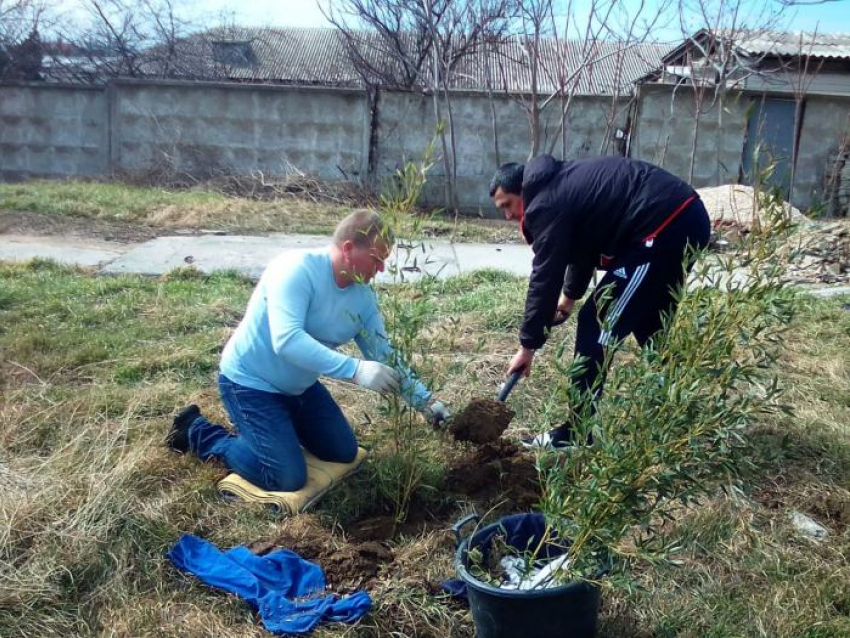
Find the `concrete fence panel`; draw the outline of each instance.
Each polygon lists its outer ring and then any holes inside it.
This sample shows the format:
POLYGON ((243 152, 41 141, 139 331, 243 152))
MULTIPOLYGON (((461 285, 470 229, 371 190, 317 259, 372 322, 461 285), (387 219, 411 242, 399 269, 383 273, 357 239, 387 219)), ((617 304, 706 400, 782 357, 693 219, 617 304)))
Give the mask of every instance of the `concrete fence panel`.
POLYGON ((689 176, 695 130, 697 135, 696 152, 694 159, 693 184, 698 187, 711 186, 737 181, 743 155, 748 98, 730 93, 725 100, 725 108, 719 118, 720 107, 716 104, 712 107, 712 91, 707 88, 697 128, 694 91, 686 87, 680 87, 674 91, 670 86, 655 87, 646 85, 641 90, 630 156, 657 164, 685 179, 689 176))
POLYGON ((799 207, 807 207, 819 202, 825 190, 830 188, 829 181, 833 167, 830 160, 840 153, 850 151, 850 98, 812 96, 806 98, 802 112, 802 120, 798 148, 792 202, 799 207))
MULTIPOLYGON (((525 162, 532 144, 528 113, 519 100, 500 95, 491 98, 479 93, 456 93, 450 100, 456 140, 456 181, 459 204, 465 212, 476 212, 488 216, 496 215, 489 197, 489 182, 496 168, 502 163, 512 161, 525 162)), ((437 122, 431 96, 397 92, 381 92, 378 105, 380 127, 376 171, 378 179, 387 179, 407 160, 420 160, 427 144, 433 139, 437 156, 425 194, 425 200, 438 206, 444 203, 444 164, 439 160, 441 148, 437 135, 437 122)), ((565 136, 561 124, 560 104, 553 100, 541 115, 541 152, 561 157, 565 145, 566 157, 575 159, 599 154, 617 152, 617 144, 605 143, 619 126, 624 128, 628 101, 622 98, 612 102, 612 98, 577 96, 567 112, 565 136)), ((443 116, 447 120, 447 109, 443 106, 443 116)))
POLYGON ((191 83, 145 83, 117 83, 113 112, 113 160, 115 168, 130 171, 164 168, 200 176, 220 174, 246 174, 259 170, 271 175, 299 171, 329 180, 358 179, 366 169, 368 114, 364 92, 315 89, 191 83))
POLYGON ((30 176, 93 176, 106 173, 108 162, 108 106, 105 89, 62 85, 29 86, 31 85, 0 85, 0 176, 7 178, 22 178, 30 176))

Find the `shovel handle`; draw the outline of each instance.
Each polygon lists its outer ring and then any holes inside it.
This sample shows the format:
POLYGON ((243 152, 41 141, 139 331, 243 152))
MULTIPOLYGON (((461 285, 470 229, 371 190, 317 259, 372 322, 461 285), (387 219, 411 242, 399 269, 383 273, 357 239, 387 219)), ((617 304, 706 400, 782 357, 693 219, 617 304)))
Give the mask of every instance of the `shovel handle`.
POLYGON ((512 390, 521 377, 522 373, 522 369, 511 373, 510 375, 504 384, 498 396, 498 401, 503 402, 505 401, 512 390))

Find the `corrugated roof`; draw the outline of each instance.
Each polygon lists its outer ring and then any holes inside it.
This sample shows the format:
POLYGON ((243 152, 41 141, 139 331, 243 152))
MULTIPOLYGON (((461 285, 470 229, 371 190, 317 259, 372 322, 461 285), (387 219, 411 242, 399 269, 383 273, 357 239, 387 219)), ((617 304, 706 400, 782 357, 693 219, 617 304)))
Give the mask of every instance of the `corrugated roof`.
POLYGON ((850 59, 850 34, 831 34, 796 32, 754 31, 724 31, 714 32, 704 29, 694 34, 664 56, 663 61, 669 64, 678 60, 697 43, 704 47, 711 46, 721 39, 736 50, 740 54, 756 57, 773 56, 785 57, 806 56, 817 59, 850 59))
POLYGON ((780 56, 791 56, 804 55, 816 58, 850 59, 850 34, 830 34, 797 32, 755 32, 744 35, 738 39, 737 44, 739 48, 753 55, 759 55, 770 54, 780 56))
MULTIPOLYGON (((617 42, 601 42, 591 43, 580 41, 547 39, 540 42, 540 72, 537 79, 539 92, 552 92, 560 86, 575 87, 576 94, 607 95, 630 91, 632 82, 659 65, 662 56, 669 47, 651 44, 625 44, 617 42)), ((530 62, 531 53, 521 39, 512 39, 499 44, 498 52, 480 51, 460 62, 452 85, 458 88, 477 89, 487 88, 488 73, 493 88, 515 92, 532 92, 532 66, 530 62)))
MULTIPOLYGON (((373 69, 380 70, 384 84, 388 75, 403 84, 403 78, 417 75, 413 86, 428 87, 433 69, 426 58, 416 74, 404 72, 393 55, 386 50, 386 42, 370 31, 355 33, 353 42, 337 29, 305 28, 229 28, 212 30, 180 42, 178 59, 169 61, 172 75, 203 79, 224 77, 235 80, 315 85, 363 86, 364 82, 348 52, 352 43, 373 69), (214 42, 249 43, 254 57, 251 63, 225 65, 214 62, 213 47, 214 42)), ((544 71, 537 80, 540 93, 553 92, 558 85, 575 83, 575 94, 609 95, 619 92, 629 92, 633 81, 657 67, 669 46, 652 44, 625 45, 615 42, 558 41, 551 39, 541 41, 540 50, 544 71)), ((532 83, 528 52, 520 39, 510 39, 484 48, 480 47, 453 66, 450 87, 461 90, 530 92, 532 83)), ((164 63, 153 54, 146 70, 153 75, 161 75, 164 63)), ((416 44, 409 37, 405 45, 408 51, 417 51, 416 44)))

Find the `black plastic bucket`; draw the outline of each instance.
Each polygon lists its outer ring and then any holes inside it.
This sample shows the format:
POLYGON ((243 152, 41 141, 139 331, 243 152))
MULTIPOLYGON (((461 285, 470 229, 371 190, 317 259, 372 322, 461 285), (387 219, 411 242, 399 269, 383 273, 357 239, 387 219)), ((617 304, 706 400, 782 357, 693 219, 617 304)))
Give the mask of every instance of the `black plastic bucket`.
MULTIPOLYGON (((505 539, 508 544, 519 549, 536 546, 546 532, 546 523, 542 514, 519 514, 504 518, 475 532, 471 538, 460 539, 460 528, 478 519, 474 514, 453 526, 459 538, 455 564, 459 577, 466 585, 470 607, 478 638, 592 638, 596 635, 600 596, 599 587, 585 581, 536 590, 501 589, 475 579, 468 571, 468 552, 470 548, 480 548, 485 554, 493 537, 497 535, 504 536, 506 530, 512 530, 512 536, 505 539)), ((562 553, 562 549, 548 554, 550 558, 562 553)))

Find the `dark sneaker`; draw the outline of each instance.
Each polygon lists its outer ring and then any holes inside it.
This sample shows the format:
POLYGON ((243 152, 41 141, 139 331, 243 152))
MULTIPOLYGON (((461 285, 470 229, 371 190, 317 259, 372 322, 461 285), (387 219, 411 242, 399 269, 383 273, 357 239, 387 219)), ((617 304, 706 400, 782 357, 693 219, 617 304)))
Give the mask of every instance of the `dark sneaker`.
POLYGON ((166 438, 166 446, 180 453, 185 453, 189 451, 189 443, 188 432, 191 425, 201 414, 198 406, 193 404, 180 410, 174 419, 172 427, 166 438))
MULTIPOLYGON (((548 449, 553 450, 562 449, 566 449, 576 445, 574 438, 574 433, 571 425, 567 423, 562 425, 547 432, 523 438, 521 442, 524 447, 528 449, 548 449)), ((592 435, 588 435, 587 445, 592 445, 592 435)))

